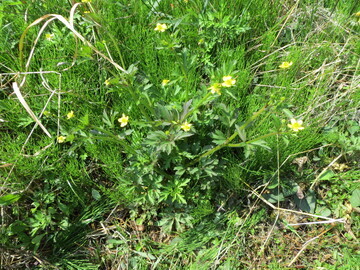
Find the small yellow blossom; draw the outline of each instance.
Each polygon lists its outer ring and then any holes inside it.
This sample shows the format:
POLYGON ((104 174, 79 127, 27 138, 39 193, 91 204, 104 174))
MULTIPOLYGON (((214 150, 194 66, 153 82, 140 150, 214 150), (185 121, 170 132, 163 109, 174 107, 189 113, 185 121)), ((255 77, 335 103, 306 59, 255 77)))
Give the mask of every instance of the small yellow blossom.
POLYGON ((165 24, 158 23, 154 29, 155 31, 164 32, 167 28, 168 30, 168 26, 165 24))
POLYGON ((188 131, 190 131, 192 124, 191 124, 186 121, 181 125, 181 129, 182 129, 187 132, 188 131))
POLYGON ((162 86, 166 86, 170 81, 171 80, 165 79, 163 80, 162 81, 162 86))
POLYGON ((305 128, 302 126, 303 122, 302 120, 297 120, 293 118, 294 119, 289 120, 291 121, 291 124, 288 124, 288 127, 292 129, 293 131, 298 132, 299 130, 303 130, 305 128))
POLYGON ((184 0, 185 3, 188 3, 190 1, 188 0, 184 0))
POLYGON ((47 117, 51 116, 51 112, 46 110, 42 113, 47 117))
POLYGON ((88 11, 84 11, 84 14, 90 14, 91 12, 87 10, 88 11))
POLYGON ((210 88, 207 89, 211 90, 212 95, 213 94, 218 93, 216 94, 221 95, 221 90, 220 92, 222 84, 218 83, 214 83, 210 88))
POLYGON ((236 80, 231 77, 233 76, 223 76, 223 83, 221 85, 224 87, 230 87, 234 85, 235 85, 236 81, 236 80))
POLYGON ((91 3, 91 0, 81 0, 82 3, 91 3))
POLYGON ((110 80, 108 79, 106 79, 104 83, 106 86, 110 85, 110 80))
POLYGON ((293 64, 293 62, 282 62, 282 63, 279 67, 279 68, 284 69, 290 68, 293 64))
POLYGON ((67 119, 70 119, 74 117, 75 115, 73 111, 71 110, 67 115, 67 119))
POLYGON ((64 143, 66 139, 66 137, 64 136, 58 136, 57 138, 57 142, 60 143, 64 143))
POLYGON ((51 40, 54 38, 54 34, 47 33, 46 35, 45 33, 45 36, 46 40, 50 41, 51 40))
POLYGON ((121 118, 118 119, 118 121, 121 125, 121 127, 125 127, 128 123, 129 121, 129 116, 127 116, 123 113, 121 118))
POLYGON ((356 12, 355 15, 356 17, 360 17, 360 11, 358 12, 356 12))

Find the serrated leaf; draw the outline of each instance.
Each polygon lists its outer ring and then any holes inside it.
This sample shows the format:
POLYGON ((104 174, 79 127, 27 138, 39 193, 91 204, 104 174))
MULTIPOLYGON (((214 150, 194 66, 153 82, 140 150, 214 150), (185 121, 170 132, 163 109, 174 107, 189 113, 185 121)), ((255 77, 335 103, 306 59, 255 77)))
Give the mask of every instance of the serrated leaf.
POLYGON ((175 135, 174 140, 174 141, 183 139, 184 138, 189 137, 194 135, 194 134, 190 132, 186 132, 180 131, 175 135))
POLYGON ((351 199, 350 197, 350 202, 352 207, 359 207, 360 205, 360 189, 355 189, 352 194, 351 199))
POLYGON ((244 143, 246 140, 246 133, 245 129, 241 129, 238 125, 235 125, 236 130, 239 136, 244 143))
POLYGON ((250 143, 252 145, 258 146, 265 149, 269 151, 271 151, 271 148, 268 146, 266 141, 262 140, 258 140, 250 143))
POLYGON ((182 113, 180 119, 181 123, 183 121, 186 115, 189 111, 189 108, 192 102, 192 99, 191 99, 183 105, 183 108, 182 113))
POLYGON ((215 131, 215 132, 211 134, 212 139, 213 137, 213 142, 217 144, 221 144, 225 142, 227 139, 225 135, 222 131, 218 130, 215 131))

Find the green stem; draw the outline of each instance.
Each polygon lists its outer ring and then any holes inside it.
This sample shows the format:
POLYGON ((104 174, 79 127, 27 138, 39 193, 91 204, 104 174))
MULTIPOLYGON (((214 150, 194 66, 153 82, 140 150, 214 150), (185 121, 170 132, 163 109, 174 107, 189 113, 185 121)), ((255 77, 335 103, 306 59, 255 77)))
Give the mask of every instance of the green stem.
POLYGON ((189 112, 180 120, 184 120, 185 119, 201 106, 208 98, 211 94, 212 95, 211 93, 207 93, 193 108, 189 110, 189 112))
POLYGON ((256 141, 269 137, 275 135, 279 135, 283 133, 275 132, 271 132, 273 133, 266 134, 251 140, 244 142, 236 144, 228 144, 227 147, 241 147, 247 145, 245 144, 250 144, 256 141))
MULTIPOLYGON (((233 140, 238 136, 238 132, 236 131, 223 143, 219 145, 214 148, 209 150, 196 159, 191 162, 187 165, 187 167, 191 166, 198 162, 205 157, 206 157, 223 148, 229 145, 229 143, 233 140)), ((252 115, 243 125, 239 127, 239 130, 243 130, 244 129, 261 114, 266 110, 267 106, 266 104, 264 107, 257 112, 252 115)))

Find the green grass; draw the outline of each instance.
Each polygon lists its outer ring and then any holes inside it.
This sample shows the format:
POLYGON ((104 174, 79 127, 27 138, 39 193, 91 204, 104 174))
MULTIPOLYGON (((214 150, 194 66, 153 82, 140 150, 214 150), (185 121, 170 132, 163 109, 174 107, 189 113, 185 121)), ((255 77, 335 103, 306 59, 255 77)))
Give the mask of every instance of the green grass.
POLYGON ((91 1, 77 6, 73 18, 69 14, 72 7, 69 1, 35 1, 37 2, 5 1, 0 4, 0 225, 0 269, 289 269, 296 268, 357 269, 359 262, 359 174, 360 140, 359 51, 360 5, 356 0, 300 1, 275 0, 157 1, 91 1), (75 26, 75 34, 58 19, 41 28, 50 17, 30 28, 22 41, 21 36, 29 25, 46 14, 59 14, 75 26), (20 91, 28 105, 50 134, 51 138, 36 124, 12 87, 14 82, 21 86, 20 91), (292 228, 284 224, 321 221, 326 219, 310 217, 309 213, 339 219, 345 222, 304 225, 292 228), (232 87, 221 87, 221 95, 211 93, 209 87, 222 82, 224 76, 230 76, 237 81, 232 87), (303 121, 304 129, 294 133, 288 126, 291 118, 303 121), (127 126, 121 127, 118 120, 123 114, 130 117, 127 126), (157 23, 165 23, 169 28, 162 33, 154 30, 157 23), (293 160, 306 156, 308 160, 301 169, 293 160), (289 69, 280 69, 281 62, 293 62, 289 69), (189 131, 182 128, 184 122, 192 124, 189 131), (70 111, 74 111, 74 117, 67 119, 70 111), (34 48, 28 67, 26 63, 34 48), (46 34, 54 34, 49 41, 46 34), (63 143, 59 136, 67 137, 63 143), (80 41, 79 34, 87 41, 80 41))

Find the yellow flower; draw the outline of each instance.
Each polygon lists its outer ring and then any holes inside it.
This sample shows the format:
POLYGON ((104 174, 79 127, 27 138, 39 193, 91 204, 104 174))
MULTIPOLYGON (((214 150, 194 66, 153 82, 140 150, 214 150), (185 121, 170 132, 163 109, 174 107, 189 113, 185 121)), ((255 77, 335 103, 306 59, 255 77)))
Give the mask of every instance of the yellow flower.
POLYGON ((231 77, 233 76, 223 76, 223 83, 221 85, 224 87, 230 87, 234 85, 235 85, 236 81, 236 80, 231 77))
POLYGON ((182 129, 187 132, 188 131, 191 129, 192 124, 191 124, 186 121, 181 125, 181 129, 182 129))
POLYGON ((70 119, 74 117, 75 115, 73 111, 71 110, 67 115, 67 119, 70 119))
POLYGON ((190 1, 188 0, 184 0, 185 3, 188 3, 190 1))
POLYGON ((282 63, 279 67, 279 68, 284 69, 290 68, 293 64, 293 62, 282 62, 282 63))
POLYGON ((84 11, 84 14, 90 14, 92 12, 88 11, 84 11))
POLYGON ((110 80, 108 79, 106 79, 104 83, 106 86, 110 85, 110 80))
POLYGON ((358 12, 356 12, 355 15, 356 17, 360 17, 360 11, 358 12))
POLYGON ((155 31, 164 32, 167 28, 168 30, 168 26, 165 24, 158 23, 154 29, 155 31))
POLYGON ((293 118, 294 119, 289 120, 291 121, 291 124, 288 124, 288 127, 292 129, 293 131, 298 132, 299 130, 303 130, 305 128, 302 126, 303 122, 302 120, 297 120, 293 118))
POLYGON ((129 121, 129 116, 127 116, 123 113, 121 118, 118 119, 118 121, 121 125, 121 127, 125 127, 128 123, 129 121))
POLYGON ((91 0, 81 0, 82 3, 91 3, 91 0))
POLYGON ((47 117, 51 116, 51 112, 50 112, 46 110, 42 113, 47 117))
POLYGON ((171 80, 165 79, 162 81, 162 86, 166 86, 170 81, 171 80))
POLYGON ((49 41, 53 39, 54 35, 54 34, 47 33, 48 34, 45 34, 46 41, 47 40, 49 41))
POLYGON ((64 143, 66 139, 66 137, 64 136, 58 136, 57 138, 57 142, 60 143, 64 143))
POLYGON ((212 95, 213 94, 218 93, 216 94, 221 95, 221 90, 220 92, 221 88, 221 84, 219 83, 215 83, 209 88, 207 89, 211 90, 212 95))

